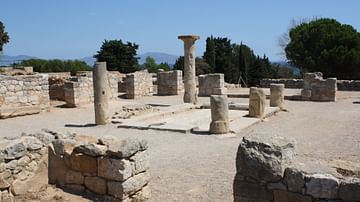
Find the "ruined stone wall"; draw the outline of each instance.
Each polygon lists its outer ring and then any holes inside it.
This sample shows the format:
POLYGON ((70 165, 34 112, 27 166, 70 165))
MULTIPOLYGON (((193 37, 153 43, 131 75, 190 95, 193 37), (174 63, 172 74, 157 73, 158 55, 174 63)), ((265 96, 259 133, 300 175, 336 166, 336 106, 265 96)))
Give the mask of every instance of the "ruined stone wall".
POLYGON ((30 75, 8 76, 0 75, 0 118, 6 118, 23 115, 38 113, 44 110, 48 110, 50 105, 49 96, 48 74, 34 74, 34 75, 30 75))
MULTIPOLYGON (((285 88, 302 89, 304 84, 304 80, 302 79, 262 79, 260 82, 260 87, 263 88, 269 88, 271 83, 280 84, 284 84, 285 86, 285 88)), ((337 89, 340 91, 360 91, 360 80, 337 80, 337 89)))
POLYGON ((49 86, 49 96, 51 100, 56 100, 65 101, 65 92, 64 88, 65 88, 65 81, 71 77, 71 73, 69 72, 58 72, 56 73, 48 73, 49 77, 48 76, 49 86))
POLYGON ((162 72, 158 72, 157 75, 157 94, 160 95, 178 95, 182 93, 183 91, 183 86, 182 71, 178 70, 173 70, 175 71, 162 72))
MULTIPOLYGON (((86 104, 88 104, 94 101, 93 86, 93 79, 91 71, 83 71, 77 73, 75 77, 71 77, 65 82, 64 91, 66 106, 69 107, 77 107, 86 104)), ((115 99, 118 95, 118 84, 124 75, 118 72, 108 72, 109 85, 110 91, 110 99, 115 99)))
POLYGON ((153 93, 153 84, 152 75, 150 74, 146 71, 140 71, 129 74, 127 74, 125 79, 126 91, 126 97, 129 99, 134 99, 143 96, 151 96, 153 93))
POLYGON ((55 138, 54 134, 46 130, 33 134, 29 134, 23 133, 20 137, 13 139, 15 138, 0 139, 0 201, 13 201, 13 196, 15 195, 25 194, 27 190, 31 188, 31 179, 43 162, 47 162, 47 146, 55 138))
POLYGON ((303 87, 303 79, 261 79, 260 82, 260 87, 263 88, 270 88, 270 84, 284 84, 285 86, 285 88, 298 89, 302 89, 303 87))
POLYGON ((101 197, 100 201, 144 201, 150 197, 150 192, 148 185, 150 178, 148 173, 149 163, 147 153, 147 142, 133 139, 118 140, 114 137, 108 136, 97 140, 90 137, 83 136, 83 137, 60 139, 53 141, 49 148, 49 168, 48 177, 49 183, 62 187, 66 190, 80 194, 89 191, 101 197))
POLYGON ((225 94, 224 79, 224 74, 208 74, 206 75, 202 75, 198 76, 199 87, 199 91, 198 95, 201 96, 220 95, 225 94))
POLYGON ((323 76, 321 72, 317 72, 313 73, 305 73, 304 76, 304 82, 303 89, 301 92, 301 96, 303 100, 320 101, 336 101, 337 82, 337 78, 331 78, 323 79, 323 76))
POLYGON ((297 201, 301 202, 352 201, 360 201, 360 179, 355 177, 349 177, 340 179, 329 174, 321 174, 317 173, 309 174, 293 167, 292 162, 292 158, 294 158, 294 141, 288 140, 284 138, 278 137, 262 140, 262 135, 254 135, 256 136, 244 137, 242 142, 240 143, 237 155, 236 164, 237 172, 234 181, 233 189, 234 197, 234 201, 238 202, 249 201, 274 202, 288 202, 297 201))
POLYGON ((33 73, 33 67, 29 66, 30 67, 1 67, 0 70, 0 74, 1 74, 9 76, 24 75, 32 75, 33 73))

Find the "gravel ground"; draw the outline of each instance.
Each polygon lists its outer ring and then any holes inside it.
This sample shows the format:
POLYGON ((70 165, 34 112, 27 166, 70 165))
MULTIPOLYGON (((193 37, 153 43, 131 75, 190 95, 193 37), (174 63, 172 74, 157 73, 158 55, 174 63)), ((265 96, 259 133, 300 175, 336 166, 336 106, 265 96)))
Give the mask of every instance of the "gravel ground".
MULTIPOLYGON (((16 136, 24 132, 34 132, 44 128, 60 131, 74 131, 79 133, 98 136, 107 135, 113 135, 121 137, 138 137, 148 140, 151 168, 150 167, 152 196, 151 201, 232 201, 232 184, 235 173, 235 161, 237 148, 243 136, 255 133, 263 133, 267 135, 279 135, 296 139, 298 158, 300 162, 326 162, 330 164, 336 162, 349 162, 353 165, 360 164, 360 104, 356 104, 360 99, 360 93, 339 93, 340 99, 334 103, 323 103, 286 101, 285 105, 288 112, 282 112, 236 135, 216 136, 197 135, 155 131, 147 131, 124 129, 118 129, 112 124, 105 126, 93 126, 93 110, 91 105, 76 109, 54 108, 49 112, 36 115, 0 120, 0 136, 16 136)), ((161 97, 155 96, 136 101, 144 103, 155 103, 170 104, 181 103, 181 96, 161 97)), ((111 102, 112 111, 118 108, 124 103, 111 102)), ((56 191, 64 201, 68 198, 66 193, 56 191)), ((248 99, 231 99, 238 102, 246 102, 248 99)), ((311 166, 305 163, 305 167, 310 169, 311 166)), ((201 98, 203 102, 209 98, 201 98)))

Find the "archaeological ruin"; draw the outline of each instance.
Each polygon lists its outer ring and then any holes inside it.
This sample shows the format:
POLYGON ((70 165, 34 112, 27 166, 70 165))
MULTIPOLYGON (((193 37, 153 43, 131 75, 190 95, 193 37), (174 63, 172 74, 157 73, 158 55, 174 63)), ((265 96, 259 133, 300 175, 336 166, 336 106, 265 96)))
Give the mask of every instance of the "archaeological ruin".
POLYGON ((92 71, 80 71, 73 75, 69 72, 37 73, 30 67, 5 68, 0 75, 0 202, 23 201, 200 201, 273 202, 360 202, 360 139, 359 132, 360 104, 359 81, 347 81, 330 78, 324 79, 321 72, 305 73, 303 79, 263 79, 258 86, 243 87, 239 84, 225 83, 224 73, 196 75, 195 58, 195 42, 201 37, 194 35, 181 35, 177 38, 184 42, 184 71, 174 70, 150 73, 146 70, 125 74, 115 71, 107 71, 107 62, 96 62, 92 71))

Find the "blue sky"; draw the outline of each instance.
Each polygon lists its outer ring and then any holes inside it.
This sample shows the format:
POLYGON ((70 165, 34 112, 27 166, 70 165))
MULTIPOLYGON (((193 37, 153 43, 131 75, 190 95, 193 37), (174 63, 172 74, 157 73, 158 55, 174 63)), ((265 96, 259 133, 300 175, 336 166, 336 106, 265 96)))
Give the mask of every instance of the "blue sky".
POLYGON ((149 52, 163 52, 178 55, 183 55, 183 46, 181 41, 176 38, 181 34, 198 34, 201 38, 197 43, 197 55, 202 55, 205 48, 205 38, 211 35, 230 38, 233 42, 238 43, 242 42, 248 45, 259 55, 265 54, 273 61, 283 60, 282 51, 278 44, 278 38, 289 29, 292 20, 310 19, 314 17, 325 17, 334 18, 343 23, 350 24, 360 32, 360 0, 348 0, 344 1, 336 0, 279 0, 275 1, 263 0, 242 1, 238 0, 178 0, 107 0, 103 1, 89 0, 0 0, 0 19, 4 24, 11 38, 10 43, 4 46, 4 54, 9 55, 25 54, 42 58, 54 58, 69 59, 80 58, 93 55, 98 51, 104 39, 121 39, 139 44, 138 54, 149 52))

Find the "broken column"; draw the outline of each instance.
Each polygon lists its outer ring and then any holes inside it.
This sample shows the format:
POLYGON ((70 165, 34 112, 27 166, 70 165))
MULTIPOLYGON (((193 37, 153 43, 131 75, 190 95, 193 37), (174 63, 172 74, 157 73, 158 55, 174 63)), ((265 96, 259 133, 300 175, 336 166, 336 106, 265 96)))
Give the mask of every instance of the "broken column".
POLYGON ((182 35, 177 37, 180 39, 184 42, 184 87, 185 91, 184 96, 184 102, 187 103, 191 103, 196 104, 197 102, 196 82, 195 77, 196 77, 195 70, 195 41, 199 39, 200 38, 199 36, 191 35, 182 35))
POLYGON ((210 132, 212 134, 224 134, 229 132, 229 124, 228 105, 227 96, 225 95, 211 95, 210 97, 211 111, 211 115, 210 132))
POLYGON ((265 99, 266 99, 264 91, 262 89, 254 87, 251 87, 250 89, 249 102, 249 117, 263 118, 265 109, 265 99))
POLYGON ((96 125, 104 125, 107 123, 109 119, 108 114, 108 108, 109 90, 107 72, 106 66, 106 62, 96 62, 95 65, 93 72, 93 76, 94 96, 95 120, 96 125))
POLYGON ((273 107, 278 107, 282 108, 283 107, 284 97, 284 84, 270 84, 270 106, 273 107))

